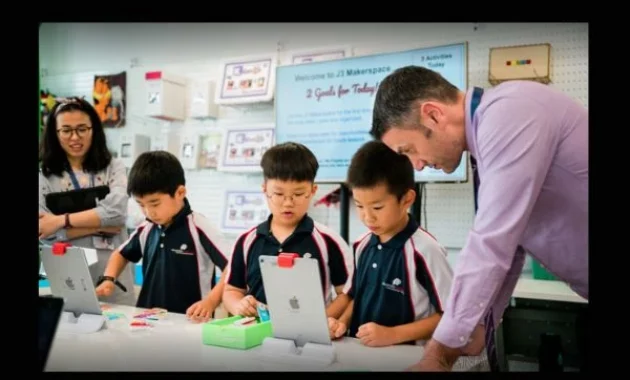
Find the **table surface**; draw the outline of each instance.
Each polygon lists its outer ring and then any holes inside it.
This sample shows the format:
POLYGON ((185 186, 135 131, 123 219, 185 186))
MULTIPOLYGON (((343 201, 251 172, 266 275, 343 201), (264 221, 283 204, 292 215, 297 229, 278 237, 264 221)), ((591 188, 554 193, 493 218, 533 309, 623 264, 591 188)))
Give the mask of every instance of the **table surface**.
MULTIPOLYGON (((133 330, 128 326, 133 317, 144 309, 118 305, 103 304, 105 314, 121 313, 118 319, 108 320, 106 329, 90 334, 81 334, 58 331, 53 344, 47 365, 46 371, 246 371, 402 371, 420 360, 423 353, 422 346, 398 346, 379 348, 364 347, 357 339, 347 338, 334 342, 337 356, 336 362, 324 368, 286 362, 268 362, 259 357, 261 346, 246 350, 238 350, 210 346, 202 344, 202 325, 189 322, 185 315, 169 313, 161 321, 153 321, 154 327, 144 330, 133 330)), ((473 371, 484 370, 488 367, 484 356, 460 358, 453 371, 473 371)))
POLYGON ((588 301, 577 294, 565 283, 561 281, 551 280, 539 280, 523 276, 518 281, 512 296, 516 298, 521 298, 554 301, 578 303, 588 303, 588 301))

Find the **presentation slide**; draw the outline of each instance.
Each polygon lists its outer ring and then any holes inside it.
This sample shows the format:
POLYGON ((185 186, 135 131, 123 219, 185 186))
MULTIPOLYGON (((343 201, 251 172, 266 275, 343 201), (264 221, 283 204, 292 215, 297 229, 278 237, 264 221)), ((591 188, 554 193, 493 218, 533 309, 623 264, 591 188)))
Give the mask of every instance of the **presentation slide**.
MULTIPOLYGON (((372 111, 377 87, 384 78, 398 68, 410 65, 423 66, 439 72, 448 80, 463 91, 466 87, 466 43, 461 44, 366 56, 296 65, 278 66, 276 76, 276 143, 293 141, 302 143, 314 152, 320 164, 320 168, 316 181, 322 183, 330 182, 337 183, 345 181, 348 166, 352 156, 363 143, 371 139, 369 132, 372 122, 372 111)), ((416 182, 458 182, 467 180, 466 152, 457 170, 448 175, 440 170, 428 168, 416 172, 416 182)))

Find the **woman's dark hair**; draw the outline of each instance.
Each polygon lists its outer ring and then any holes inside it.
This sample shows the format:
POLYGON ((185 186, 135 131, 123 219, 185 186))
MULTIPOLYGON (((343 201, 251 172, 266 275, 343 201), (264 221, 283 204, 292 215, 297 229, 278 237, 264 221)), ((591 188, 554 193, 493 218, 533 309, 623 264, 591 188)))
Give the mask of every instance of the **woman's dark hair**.
POLYGON ((61 113, 73 111, 80 111, 88 115, 90 119, 92 130, 92 142, 83 162, 83 170, 90 173, 96 173, 106 168, 111 162, 112 156, 107 147, 106 138, 101 120, 92 105, 82 98, 72 97, 73 98, 61 99, 55 104, 47 118, 40 145, 40 152, 39 157, 41 164, 41 168, 43 175, 47 177, 53 174, 59 176, 69 168, 69 164, 66 153, 60 145, 59 137, 57 131, 57 121, 56 117, 61 113))

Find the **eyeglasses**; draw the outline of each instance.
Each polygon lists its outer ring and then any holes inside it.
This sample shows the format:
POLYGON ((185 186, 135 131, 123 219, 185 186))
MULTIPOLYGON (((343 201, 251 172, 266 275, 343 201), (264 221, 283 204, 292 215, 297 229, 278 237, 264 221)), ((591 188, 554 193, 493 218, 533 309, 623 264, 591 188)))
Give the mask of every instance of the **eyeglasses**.
POLYGON ((282 205, 286 199, 290 199, 292 203, 297 204, 295 205, 301 204, 308 200, 312 194, 310 193, 306 193, 287 195, 282 194, 273 192, 272 194, 267 194, 268 199, 275 205, 282 205))
POLYGON ((62 128, 57 130, 57 132, 61 138, 65 139, 69 139, 73 136, 71 135, 76 132, 77 136, 81 138, 86 136, 91 131, 92 127, 82 126, 81 127, 73 128, 62 128))

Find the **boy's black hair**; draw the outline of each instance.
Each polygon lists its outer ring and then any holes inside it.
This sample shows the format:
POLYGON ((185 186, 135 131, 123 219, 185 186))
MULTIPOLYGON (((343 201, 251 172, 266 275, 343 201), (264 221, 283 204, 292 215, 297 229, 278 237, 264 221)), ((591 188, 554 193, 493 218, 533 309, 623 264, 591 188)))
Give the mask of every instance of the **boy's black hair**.
POLYGON ((407 191, 415 188, 414 170, 410 160, 405 156, 394 151, 382 142, 377 140, 372 140, 361 146, 352 158, 348 171, 347 183, 350 188, 371 188, 384 183, 387 187, 389 192, 400 200, 407 191))
POLYGON ((102 123, 98 115, 92 105, 84 99, 76 97, 59 99, 59 100, 52 109, 46 120, 46 124, 41 139, 39 150, 39 159, 41 163, 42 174, 47 177, 53 174, 59 176, 69 168, 69 164, 66 153, 61 146, 57 130, 57 116, 63 113, 74 111, 79 111, 84 113, 89 117, 91 125, 91 145, 85 156, 82 166, 84 171, 94 174, 105 169, 111 162, 112 156, 107 146, 106 137, 102 123))
POLYGON ((300 182, 305 181, 314 182, 319 166, 318 162, 314 154, 305 146, 299 143, 293 142, 286 142, 272 146, 263 154, 260 165, 263 170, 263 175, 265 180, 270 180, 291 181, 300 182))
POLYGON ((166 151, 149 151, 138 156, 129 172, 128 179, 127 191, 130 196, 137 196, 141 197, 150 194, 160 193, 170 195, 172 198, 180 185, 185 185, 185 176, 183 167, 177 157, 166 151))

